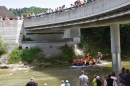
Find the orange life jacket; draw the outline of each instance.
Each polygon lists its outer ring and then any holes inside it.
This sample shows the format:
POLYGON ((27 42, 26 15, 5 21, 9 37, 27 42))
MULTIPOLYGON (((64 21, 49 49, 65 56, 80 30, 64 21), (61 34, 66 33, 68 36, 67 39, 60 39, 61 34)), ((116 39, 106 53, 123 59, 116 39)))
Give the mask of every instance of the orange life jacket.
POLYGON ((76 59, 73 59, 73 63, 77 63, 76 59))
POLYGON ((88 56, 86 59, 86 62, 89 62, 90 60, 90 58, 88 56))

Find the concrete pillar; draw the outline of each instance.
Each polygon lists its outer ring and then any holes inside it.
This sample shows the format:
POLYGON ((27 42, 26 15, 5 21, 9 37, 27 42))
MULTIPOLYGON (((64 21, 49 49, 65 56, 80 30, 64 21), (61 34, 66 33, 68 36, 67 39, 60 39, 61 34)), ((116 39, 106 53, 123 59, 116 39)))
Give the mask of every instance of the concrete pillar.
POLYGON ((64 34, 63 38, 70 38, 70 29, 66 29, 64 32, 64 34))
POLYGON ((75 28, 77 29, 71 29, 70 32, 70 37, 73 38, 73 42, 78 43, 80 43, 80 37, 81 35, 80 28, 75 28))
POLYGON ((119 24, 113 24, 111 25, 110 26, 111 40, 111 46, 112 60, 112 70, 118 72, 120 71, 121 67, 121 57, 120 52, 121 54, 120 43, 120 31, 119 24))
POLYGON ((64 31, 64 35, 63 38, 66 39, 64 38, 69 38, 73 40, 73 42, 78 43, 80 43, 80 38, 81 34, 80 29, 78 26, 73 26, 75 27, 71 27, 67 29, 64 31))
POLYGON ((71 29, 70 32, 70 37, 72 38, 76 37, 80 37, 81 36, 80 29, 81 28, 73 28, 75 29, 71 29))

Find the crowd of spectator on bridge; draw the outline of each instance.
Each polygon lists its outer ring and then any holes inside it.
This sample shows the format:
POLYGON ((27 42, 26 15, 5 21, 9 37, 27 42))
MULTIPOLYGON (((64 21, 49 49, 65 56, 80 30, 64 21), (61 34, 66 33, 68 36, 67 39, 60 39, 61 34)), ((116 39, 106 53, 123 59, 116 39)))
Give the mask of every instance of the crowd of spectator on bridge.
POLYGON ((50 8, 46 8, 46 12, 39 12, 36 14, 32 12, 26 15, 26 16, 25 18, 22 14, 21 17, 17 16, 16 18, 12 18, 12 19, 5 15, 6 16, 0 16, 0 20, 19 20, 28 19, 42 17, 45 15, 47 15, 56 14, 60 12, 64 12, 76 9, 77 8, 81 7, 88 3, 95 1, 96 0, 76 0, 72 5, 71 3, 69 8, 66 7, 66 5, 58 6, 60 7, 55 8, 55 10, 54 10, 50 8))
POLYGON ((71 3, 69 8, 66 7, 66 5, 58 6, 60 7, 55 8, 55 10, 51 9, 52 8, 48 8, 47 7, 46 12, 38 12, 37 14, 31 13, 26 16, 26 20, 27 19, 35 18, 42 17, 45 15, 56 14, 60 12, 63 12, 73 10, 77 8, 81 7, 90 2, 96 1, 94 0, 76 0, 72 5, 71 3))

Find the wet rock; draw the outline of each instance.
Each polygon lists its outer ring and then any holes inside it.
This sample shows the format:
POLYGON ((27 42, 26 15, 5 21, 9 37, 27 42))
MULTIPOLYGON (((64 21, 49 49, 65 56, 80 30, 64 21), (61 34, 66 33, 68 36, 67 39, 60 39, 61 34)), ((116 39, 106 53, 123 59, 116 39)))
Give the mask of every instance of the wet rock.
POLYGON ((7 64, 8 63, 9 55, 8 54, 4 54, 0 56, 0 64, 7 64))
POLYGON ((9 65, 3 64, 1 66, 0 64, 0 69, 9 69, 11 67, 7 66, 9 65))

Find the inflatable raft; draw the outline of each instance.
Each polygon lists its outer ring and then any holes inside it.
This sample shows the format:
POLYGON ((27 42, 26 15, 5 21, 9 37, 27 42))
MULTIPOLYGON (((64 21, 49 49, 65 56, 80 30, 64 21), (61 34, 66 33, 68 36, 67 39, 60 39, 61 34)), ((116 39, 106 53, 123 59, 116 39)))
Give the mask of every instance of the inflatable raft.
POLYGON ((87 68, 89 66, 70 66, 70 68, 87 68))

